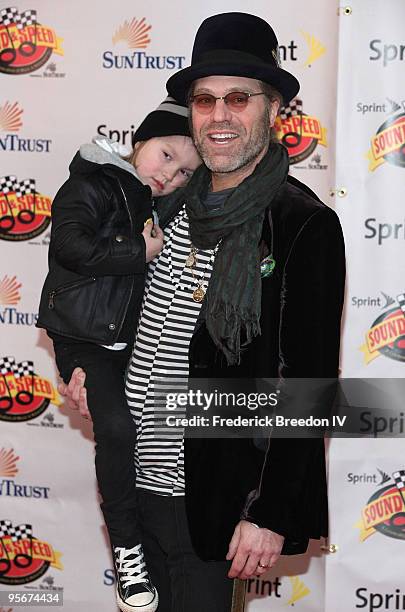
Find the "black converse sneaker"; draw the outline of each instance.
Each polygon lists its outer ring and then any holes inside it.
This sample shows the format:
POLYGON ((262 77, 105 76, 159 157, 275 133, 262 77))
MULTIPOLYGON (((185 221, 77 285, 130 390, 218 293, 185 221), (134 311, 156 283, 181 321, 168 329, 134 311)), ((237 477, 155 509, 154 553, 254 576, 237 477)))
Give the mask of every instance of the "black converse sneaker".
POLYGON ((143 552, 142 545, 140 544, 130 549, 126 549, 121 547, 113 547, 114 558, 117 581, 116 593, 118 606, 122 612, 155 612, 158 605, 158 595, 150 580, 146 567, 143 552))

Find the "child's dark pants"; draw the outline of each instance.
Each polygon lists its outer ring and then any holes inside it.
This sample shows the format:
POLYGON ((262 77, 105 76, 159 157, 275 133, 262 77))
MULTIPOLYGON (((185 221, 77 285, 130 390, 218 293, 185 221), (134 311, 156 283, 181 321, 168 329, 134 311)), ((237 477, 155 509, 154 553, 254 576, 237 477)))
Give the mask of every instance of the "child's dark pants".
POLYGON ((131 548, 140 542, 136 514, 136 477, 134 461, 134 452, 136 440, 136 429, 125 398, 124 382, 125 370, 133 347, 128 347, 121 351, 113 351, 91 343, 75 343, 67 341, 54 340, 54 346, 57 366, 63 379, 67 384, 75 367, 82 367, 86 374, 87 402, 92 419, 95 444, 95 464, 99 489, 102 499, 101 507, 112 545, 131 548))

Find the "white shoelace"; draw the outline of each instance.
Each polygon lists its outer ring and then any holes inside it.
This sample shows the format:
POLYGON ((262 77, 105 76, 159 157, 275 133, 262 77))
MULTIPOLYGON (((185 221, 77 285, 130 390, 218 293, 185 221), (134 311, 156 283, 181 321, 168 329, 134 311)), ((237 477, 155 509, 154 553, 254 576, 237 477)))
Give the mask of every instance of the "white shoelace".
POLYGON ((114 550, 118 557, 118 572, 124 574, 119 577, 123 587, 124 589, 130 585, 141 583, 148 583, 148 574, 145 568, 145 563, 143 554, 142 545, 139 544, 131 549, 127 549, 119 547, 115 547, 114 550))

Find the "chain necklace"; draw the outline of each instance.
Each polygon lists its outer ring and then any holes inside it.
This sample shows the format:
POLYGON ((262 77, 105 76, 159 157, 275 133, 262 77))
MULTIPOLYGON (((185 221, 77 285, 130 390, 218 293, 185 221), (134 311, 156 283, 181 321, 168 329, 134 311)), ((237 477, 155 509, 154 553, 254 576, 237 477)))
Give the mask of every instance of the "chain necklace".
MULTIPOLYGON (((207 251, 210 252, 210 257, 203 271, 196 274, 197 256, 198 250, 191 242, 190 254, 186 257, 185 267, 189 269, 192 275, 195 288, 193 285, 189 284, 188 288, 192 290, 192 300, 199 303, 202 302, 206 293, 207 282, 206 277, 208 269, 212 265, 219 248, 221 241, 219 241, 215 248, 207 251)), ((173 243, 172 239, 174 231, 180 225, 181 221, 186 217, 185 209, 182 215, 181 213, 177 223, 173 225, 166 246, 169 246, 168 253, 168 260, 169 274, 173 285, 177 288, 181 286, 186 287, 181 283, 177 283, 174 277, 172 260, 171 247, 173 243)))
POLYGON ((197 278, 194 269, 197 264, 197 252, 198 250, 192 243, 190 253, 186 259, 185 266, 190 270, 193 277, 193 280, 197 286, 192 293, 192 297, 195 302, 202 302, 206 293, 206 286, 205 275, 209 265, 213 265, 212 264, 217 253, 220 245, 220 241, 211 252, 211 256, 205 267, 205 268, 202 274, 200 274, 200 278, 197 278))

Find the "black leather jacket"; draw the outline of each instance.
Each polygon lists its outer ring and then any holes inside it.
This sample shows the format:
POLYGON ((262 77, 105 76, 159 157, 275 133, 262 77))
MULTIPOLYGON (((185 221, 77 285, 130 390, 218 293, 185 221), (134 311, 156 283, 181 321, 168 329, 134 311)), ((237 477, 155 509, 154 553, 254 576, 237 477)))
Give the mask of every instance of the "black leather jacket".
MULTIPOLYGON (((44 328, 52 333, 78 340, 111 345, 119 338, 129 305, 131 303, 131 323, 127 329, 133 334, 143 294, 146 268, 145 255, 145 242, 141 234, 144 221, 152 215, 152 202, 150 188, 142 184, 119 157, 103 150, 95 144, 84 146, 75 156, 70 166, 70 176, 58 192, 52 205, 52 228, 49 252, 49 272, 42 291, 37 327, 44 328)), ((133 337, 124 339, 119 339, 130 342, 133 337)))

